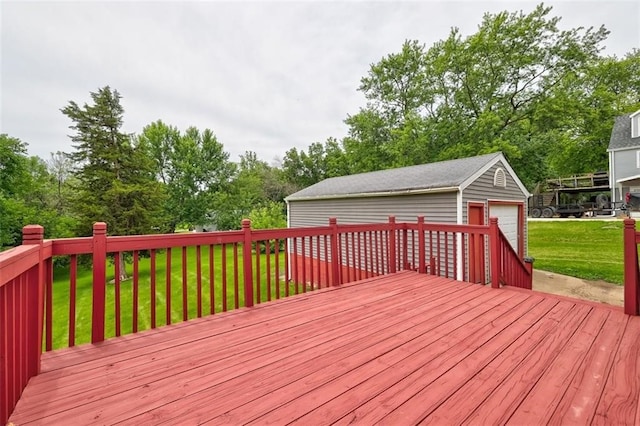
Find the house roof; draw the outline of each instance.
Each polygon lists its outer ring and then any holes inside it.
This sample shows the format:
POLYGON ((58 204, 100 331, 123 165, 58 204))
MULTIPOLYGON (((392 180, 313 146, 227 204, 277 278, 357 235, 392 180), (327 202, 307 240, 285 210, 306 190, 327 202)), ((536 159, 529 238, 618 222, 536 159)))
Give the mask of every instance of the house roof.
POLYGON ((636 112, 637 113, 626 114, 616 117, 612 131, 608 151, 638 147, 640 146, 640 138, 631 138, 631 117, 637 115, 640 111, 636 112))
POLYGON ((389 195, 414 192, 427 192, 456 191, 465 187, 501 159, 504 165, 517 182, 524 194, 528 193, 506 161, 501 152, 478 156, 413 166, 331 178, 322 181, 286 197, 287 201, 310 199, 333 198, 348 198, 357 196, 376 195, 389 195))

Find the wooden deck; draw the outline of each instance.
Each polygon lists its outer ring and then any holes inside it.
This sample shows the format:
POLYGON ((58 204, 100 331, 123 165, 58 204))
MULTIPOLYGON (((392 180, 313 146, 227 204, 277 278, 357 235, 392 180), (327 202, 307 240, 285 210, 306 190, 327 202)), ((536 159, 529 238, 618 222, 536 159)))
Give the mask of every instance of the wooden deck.
POLYGON ((41 374, 30 381, 9 421, 16 425, 31 424, 221 424, 375 424, 504 424, 576 423, 639 424, 640 362, 640 317, 625 316, 621 309, 518 289, 495 289, 407 271, 284 299, 275 302, 80 347, 44 354, 41 374))

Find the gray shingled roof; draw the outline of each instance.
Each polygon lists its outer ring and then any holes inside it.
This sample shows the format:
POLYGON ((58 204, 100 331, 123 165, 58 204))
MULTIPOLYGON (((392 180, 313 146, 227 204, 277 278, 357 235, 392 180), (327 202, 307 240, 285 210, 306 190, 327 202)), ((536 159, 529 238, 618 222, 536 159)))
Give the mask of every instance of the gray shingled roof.
POLYGON ((435 189, 455 187, 459 186, 494 159, 502 155, 499 151, 498 153, 413 166, 331 178, 322 181, 286 197, 288 201, 300 199, 319 198, 339 196, 346 196, 371 193, 402 192, 413 190, 435 189))
POLYGON ((608 150, 624 149, 638 147, 640 146, 640 138, 631 138, 631 120, 630 118, 632 114, 627 114, 616 117, 612 131, 608 150))

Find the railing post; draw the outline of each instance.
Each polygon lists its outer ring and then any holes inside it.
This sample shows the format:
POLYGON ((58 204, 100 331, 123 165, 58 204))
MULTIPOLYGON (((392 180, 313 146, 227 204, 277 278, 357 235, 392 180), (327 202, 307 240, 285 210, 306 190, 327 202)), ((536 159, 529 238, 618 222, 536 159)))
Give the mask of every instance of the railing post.
MULTIPOLYGON (((490 217, 489 222, 490 255, 491 269, 491 282, 492 288, 500 288, 500 274, 501 256, 499 236, 498 219, 495 217, 490 217)), ((472 256, 472 253, 468 254, 472 256)))
POLYGON ((418 254, 419 258, 418 271, 421 275, 426 273, 425 256, 425 247, 424 224, 424 216, 417 216, 418 236, 418 254))
POLYGON ((92 255, 93 253, 93 294, 92 317, 92 343, 96 343, 104 341, 105 333, 105 306, 106 284, 106 239, 107 225, 103 222, 96 222, 93 226, 92 255))
POLYGON ((245 307, 252 307, 254 303, 253 290, 252 248, 251 231, 251 223, 249 219, 243 219, 241 223, 242 229, 244 233, 243 252, 243 262, 244 284, 244 291, 245 307))
POLYGON ((389 273, 395 273, 396 271, 397 260, 396 255, 396 227, 395 216, 389 216, 389 221, 388 242, 389 246, 388 265, 389 273))
POLYGON ((40 356, 41 352, 44 320, 44 299, 45 269, 43 252, 42 248, 44 235, 44 228, 39 225, 28 225, 23 227, 22 234, 23 236, 22 245, 39 245, 39 261, 37 269, 31 278, 33 281, 28 283, 27 291, 29 305, 27 319, 28 323, 27 327, 28 333, 27 349, 28 359, 27 361, 29 378, 36 375, 40 372, 40 356))
POLYGON ((624 220, 624 307, 625 314, 637 316, 639 312, 638 305, 638 259, 636 237, 635 220, 629 218, 624 220))
POLYGON ((526 288, 528 289, 532 289, 533 275, 533 264, 535 260, 533 257, 526 257, 522 260, 524 260, 527 272, 528 272, 528 279, 526 284, 526 288))
POLYGON ((337 219, 334 216, 329 219, 329 224, 331 228, 330 240, 331 250, 331 263, 332 285, 335 286, 342 284, 341 276, 340 263, 340 257, 338 245, 339 234, 338 231, 337 219))

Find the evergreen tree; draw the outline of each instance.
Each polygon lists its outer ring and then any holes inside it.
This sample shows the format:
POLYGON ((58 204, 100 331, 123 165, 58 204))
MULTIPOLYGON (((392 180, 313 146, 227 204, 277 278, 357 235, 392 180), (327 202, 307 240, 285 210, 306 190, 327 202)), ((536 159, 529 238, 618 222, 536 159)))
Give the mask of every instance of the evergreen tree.
POLYGON ((107 223, 110 235, 126 235, 156 233, 164 230, 164 221, 162 213, 164 194, 163 188, 155 178, 152 160, 146 155, 146 151, 133 144, 130 136, 122 132, 124 110, 120 102, 121 98, 119 93, 107 86, 91 93, 92 103, 81 106, 71 100, 61 111, 74 122, 70 127, 76 132, 71 137, 75 151, 69 155, 74 164, 74 174, 76 178, 75 196, 73 202, 73 208, 79 221, 78 235, 91 235, 93 223, 103 221, 107 223))

